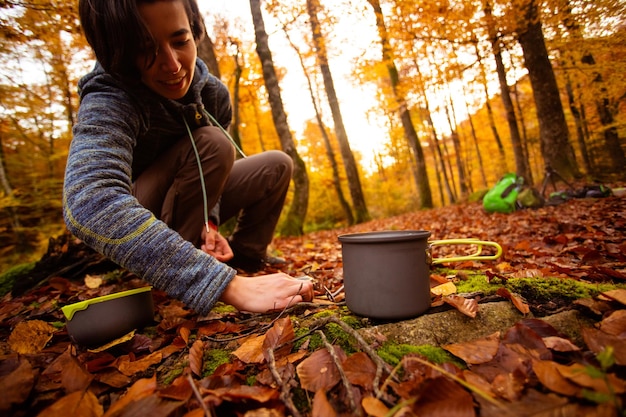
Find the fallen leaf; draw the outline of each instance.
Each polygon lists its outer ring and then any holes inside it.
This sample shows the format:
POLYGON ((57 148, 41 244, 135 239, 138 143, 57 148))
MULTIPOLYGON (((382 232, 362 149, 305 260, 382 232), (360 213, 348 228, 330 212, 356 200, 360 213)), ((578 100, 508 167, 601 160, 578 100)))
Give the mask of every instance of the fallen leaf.
POLYGON ((42 351, 51 339, 53 335, 57 330, 49 324, 40 320, 32 320, 28 321, 23 321, 17 324, 8 338, 9 346, 14 352, 21 354, 36 354, 42 351))
POLYGON ((346 376, 350 383, 364 388, 369 391, 373 389, 372 383, 377 371, 377 367, 367 354, 363 352, 357 352, 346 359, 342 364, 346 376))
POLYGON ((204 349, 205 345, 202 340, 196 340, 193 344, 189 351, 189 363, 191 371, 197 376, 202 377, 203 363, 204 349))
POLYGON ((265 355, 268 349, 272 349, 274 352, 275 359, 279 359, 289 354, 290 353, 295 335, 291 320, 289 317, 285 317, 276 321, 270 329, 269 329, 265 335, 262 347, 263 352, 265 355))
POLYGON ((482 364, 490 361, 495 357, 498 352, 500 344, 500 333, 496 332, 484 338, 469 342, 445 345, 443 348, 464 361, 469 364, 482 364))
POLYGON ((117 402, 114 402, 104 415, 104 417, 117 417, 125 407, 134 402, 151 395, 156 391, 157 388, 156 373, 151 378, 141 379, 137 380, 117 402))
POLYGON ((324 390, 318 390, 315 394, 313 400, 313 404, 311 414, 312 417, 337 417, 338 415, 328 400, 328 399, 324 390))
POLYGON ((453 282, 446 282, 448 283, 441 284, 431 288, 431 292, 436 295, 444 296, 448 296, 457 292, 457 288, 453 282))
POLYGON ((102 277, 100 276, 94 276, 87 274, 84 279, 85 285, 88 288, 93 289, 97 289, 102 285, 103 281, 102 277))
POLYGON ((389 409, 383 402, 378 399, 370 396, 363 398, 361 404, 368 415, 375 417, 385 417, 389 415, 389 409))
MULTIPOLYGON (((316 351, 310 356, 299 364, 296 368, 297 373, 300 380, 301 387, 311 392, 316 392, 320 390, 326 391, 330 389, 339 382, 341 378, 338 370, 329 352, 325 349, 321 349, 316 351)), ((338 347, 334 346, 335 352, 341 361, 345 360, 345 353, 338 347)))
POLYGON ((541 383, 550 390, 556 393, 568 396, 578 396, 581 390, 581 387, 568 380, 558 371, 557 367, 562 366, 550 361, 545 361, 533 360, 532 363, 533 371, 541 383))
POLYGON ((6 412, 10 410, 12 406, 21 404, 28 398, 35 383, 35 374, 29 361, 24 358, 12 357, 3 361, 1 365, 13 368, 9 373, 0 377, 0 391, 3 395, 0 395, 0 412, 6 412), (8 360, 12 363, 7 364, 8 360))
POLYGON ((136 374, 141 372, 145 372, 150 366, 158 364, 162 361, 162 354, 159 352, 155 352, 138 360, 131 361, 128 355, 120 357, 116 362, 116 366, 119 371, 123 374, 127 376, 132 376, 136 374))
POLYGON ((613 335, 626 340, 626 310, 617 310, 612 313, 603 319, 600 324, 600 330, 611 335, 613 335))
POLYGON ((192 397, 193 393, 193 389, 190 384, 189 378, 185 375, 181 375, 174 380, 171 384, 164 388, 159 390, 158 395, 163 398, 186 402, 192 397))
POLYGON ((105 344, 99 347, 89 349, 89 352, 96 353, 103 352, 110 349, 114 347, 125 343, 133 339, 134 335, 135 337, 136 330, 132 330, 132 331, 123 336, 105 344))
POLYGON ((240 347, 232 353, 233 355, 243 362, 247 364, 256 363, 263 363, 265 360, 263 349, 263 345, 265 340, 265 335, 253 335, 244 341, 240 347))
POLYGON ((94 394, 90 391, 76 391, 60 399, 48 407, 38 414, 39 417, 66 417, 70 416, 75 417, 98 417, 103 416, 103 408, 94 394))
POLYGON ((609 334, 598 329, 590 328, 582 328, 582 335, 585 342, 589 349, 596 354, 598 354, 604 350, 608 346, 612 346, 614 350, 614 356, 615 360, 618 365, 626 365, 626 344, 624 340, 614 335, 609 334))
POLYGON ((475 318, 479 309, 477 300, 463 297, 456 295, 450 295, 443 297, 443 301, 448 304, 456 308, 460 312, 471 318, 475 318))
POLYGON ((546 337, 542 338, 543 341, 546 347, 549 349, 560 352, 567 352, 580 351, 581 349, 568 340, 560 337, 555 336, 546 337))
POLYGON ((421 417, 459 416, 466 416, 470 417, 475 415, 473 396, 457 383, 452 381, 446 377, 438 377, 427 381, 421 391, 421 395, 417 401, 413 406, 413 411, 421 417))
POLYGON ((525 315, 531 313, 528 304, 520 297, 516 295, 511 293, 507 288, 501 287, 495 292, 502 297, 510 300, 513 304, 521 313, 525 315))

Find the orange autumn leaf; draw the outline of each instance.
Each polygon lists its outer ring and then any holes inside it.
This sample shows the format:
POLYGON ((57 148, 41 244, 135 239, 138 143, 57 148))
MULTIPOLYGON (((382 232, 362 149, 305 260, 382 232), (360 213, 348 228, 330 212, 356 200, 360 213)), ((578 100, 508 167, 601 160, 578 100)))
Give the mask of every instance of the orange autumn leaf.
POLYGON ((202 376, 203 363, 204 349, 205 346, 203 340, 196 340, 193 344, 189 351, 189 363, 191 371, 196 375, 200 377, 202 376))
POLYGON ((290 353, 295 335, 291 320, 288 316, 284 318, 276 321, 272 327, 266 333, 262 348, 265 355, 267 354, 267 349, 273 349, 275 358, 278 359, 287 355, 290 353))
POLYGON ((447 296, 443 297, 443 301, 448 304, 456 308, 460 312, 471 318, 475 318, 478 311, 478 302, 474 299, 470 299, 456 295, 452 294, 447 296))
POLYGON ((29 361, 23 358, 16 357, 12 360, 11 369, 5 364, 5 371, 9 371, 4 375, 0 376, 0 391, 3 395, 0 395, 0 414, 11 409, 12 406, 22 404, 28 398, 35 383, 36 376, 29 361))
MULTIPOLYGON (((311 392, 316 392, 321 389, 326 391, 330 389, 340 381, 340 374, 330 354, 326 349, 316 351, 296 367, 296 371, 301 383, 301 387, 311 392)), ((334 346, 335 352, 342 363, 345 359, 345 354, 341 348, 334 346)))
POLYGON ((130 357, 126 356, 118 358, 116 368, 123 374, 127 376, 132 376, 145 371, 151 366, 160 363, 162 360, 162 352, 155 352, 135 361, 130 361, 130 357))
POLYGON ((255 363, 259 364, 264 362, 265 360, 263 349, 263 345, 265 340, 265 335, 253 335, 244 341, 240 347, 232 353, 238 358, 238 359, 247 364, 255 363))
POLYGON ((104 412, 102 407, 97 398, 89 389, 87 392, 77 391, 72 393, 61 398, 41 412, 38 416, 45 417, 66 417, 70 416, 75 417, 102 417, 104 412))
POLYGON ((123 409, 134 402, 138 401, 151 395, 156 391, 157 388, 156 373, 151 378, 141 379, 135 382, 127 391, 125 395, 120 398, 117 402, 114 402, 104 415, 104 417, 114 417, 119 415, 123 409))
POLYGON ((313 404, 311 414, 312 417, 337 417, 338 415, 330 403, 328 399, 324 390, 318 390, 315 394, 313 400, 313 404))
POLYGON ((375 417, 385 417, 389 415, 389 408, 380 400, 374 397, 366 397, 362 399, 361 405, 368 415, 375 417))
POLYGON ((464 361, 469 364, 481 364, 491 361, 496 355, 499 349, 500 343, 500 333, 496 332, 484 338, 473 341, 462 343, 451 344, 443 346, 443 348, 464 361))
POLYGON ((32 320, 28 321, 23 321, 17 324, 8 338, 9 346, 14 352, 21 354, 36 354, 42 351, 51 339, 53 335, 57 330, 49 324, 40 320, 32 320))
POLYGON ((496 292, 498 295, 511 301, 516 308, 524 315, 531 313, 528 304, 524 301, 520 297, 516 295, 511 293, 507 288, 501 287, 496 292))

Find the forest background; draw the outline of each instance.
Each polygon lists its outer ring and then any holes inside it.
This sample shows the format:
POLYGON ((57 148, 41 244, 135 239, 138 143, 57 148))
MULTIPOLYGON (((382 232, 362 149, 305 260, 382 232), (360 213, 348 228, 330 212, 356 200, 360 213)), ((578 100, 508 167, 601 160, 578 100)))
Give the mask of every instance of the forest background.
MULTIPOLYGON (((270 149, 283 149, 297 162, 292 187, 278 230, 282 235, 297 235, 318 229, 338 227, 416 210, 451 204, 479 196, 507 172, 517 172, 530 185, 539 186, 549 166, 567 180, 602 181, 623 180, 625 173, 626 49, 625 2, 620 0, 432 0, 237 1, 237 14, 224 13, 231 1, 213 9, 210 0, 199 0, 207 25, 208 38, 199 46, 199 54, 230 89, 235 113, 230 133, 247 155, 270 149), (366 98, 362 106, 349 106, 346 84, 366 98), (345 122, 356 117, 366 129, 350 130, 345 122)), ((76 81, 93 67, 93 57, 79 27, 76 0, 0 0, 0 269, 40 257, 50 237, 62 232, 61 198, 64 167, 78 104, 76 81)))

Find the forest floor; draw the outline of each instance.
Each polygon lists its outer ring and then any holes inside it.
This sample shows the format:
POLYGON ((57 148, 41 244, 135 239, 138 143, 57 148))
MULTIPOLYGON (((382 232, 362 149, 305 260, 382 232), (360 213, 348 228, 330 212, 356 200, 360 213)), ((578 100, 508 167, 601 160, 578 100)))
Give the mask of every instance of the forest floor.
MULTIPOLYGON (((378 220, 345 229, 312 233, 298 238, 276 238, 272 249, 288 261, 276 269, 296 276, 307 275, 315 281, 315 301, 270 314, 247 314, 219 304, 208 316, 200 316, 160 291, 152 290, 155 308, 154 323, 109 345, 91 350, 71 342, 60 307, 78 301, 146 285, 140 279, 107 263, 70 237, 52 240, 48 254, 16 290, 0 299, 0 415, 18 416, 288 416, 580 416, 624 416, 626 395, 626 198, 613 197, 573 199, 555 206, 521 210, 508 214, 487 214, 479 203, 466 203, 378 220), (344 303, 341 234, 380 230, 430 230, 432 239, 476 238, 498 242, 504 250, 499 260, 448 263, 431 268, 431 306, 421 317, 422 321, 445 312, 472 319, 490 301, 510 302, 521 316, 520 320, 505 331, 439 346, 399 344, 381 337, 365 338, 362 331, 382 321, 352 315, 344 303), (572 340, 540 318, 573 309, 581 316, 581 340, 572 340)), ((435 256, 448 257, 451 249, 437 246, 435 256)))

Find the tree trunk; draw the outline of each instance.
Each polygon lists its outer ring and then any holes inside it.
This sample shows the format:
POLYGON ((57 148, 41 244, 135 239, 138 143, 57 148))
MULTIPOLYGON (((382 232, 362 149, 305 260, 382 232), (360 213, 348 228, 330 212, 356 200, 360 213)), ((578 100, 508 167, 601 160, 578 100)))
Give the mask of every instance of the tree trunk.
POLYGON ((395 99, 398 104, 401 120, 406 138, 414 153, 417 173, 416 177, 417 185, 420 201, 420 208, 433 208, 432 196, 426 168, 426 164, 424 154, 416 131, 411 119, 410 113, 404 96, 400 92, 399 85, 400 83, 398 71, 394 63, 392 51, 379 0, 367 0, 369 4, 373 7, 376 17, 376 23, 382 47, 382 52, 383 60, 386 64, 394 94, 395 99))
POLYGON ((535 0, 529 0, 525 7, 524 13, 526 26, 521 29, 518 35, 518 40, 522 48, 525 62, 533 92, 540 132, 541 148, 545 166, 555 170, 567 180, 580 175, 573 150, 569 140, 569 132, 565 118, 556 78, 548 56, 537 6, 535 0))
POLYGON ((349 188, 355 212, 355 219, 356 223, 361 223, 370 219, 362 189, 356 162, 352 153, 345 128, 335 89, 334 83, 330 69, 325 44, 325 40, 322 33, 317 14, 319 7, 319 0, 307 0, 306 5, 312 32, 313 42, 315 46, 317 59, 322 75, 326 93, 334 124, 336 136, 339 144, 341 154, 343 161, 349 188))
POLYGON ((215 52, 214 44, 209 36, 205 35, 203 39, 198 46, 198 55, 206 64, 211 74, 218 78, 221 78, 221 76, 217 58, 215 52))
MULTIPOLYGON (((523 148, 513 104, 507 80, 505 67, 503 62, 500 44, 495 26, 493 20, 491 4, 488 0, 484 2, 484 12, 487 24, 497 71, 503 105, 505 109, 514 156, 517 175, 522 176, 528 183, 532 183, 532 178, 528 163, 524 155, 523 148)), ((506 160, 501 161, 506 166, 506 160)))
POLYGON ((286 220, 281 230, 284 235, 298 236, 303 234, 303 225, 308 207, 309 189, 309 182, 304 162, 298 154, 291 132, 287 123, 287 118, 282 100, 280 89, 268 42, 268 37, 265 28, 260 5, 260 0, 250 0, 250 7, 255 29, 256 50, 262 65, 263 75, 274 123, 282 148, 292 159, 294 163, 294 194, 286 220))

